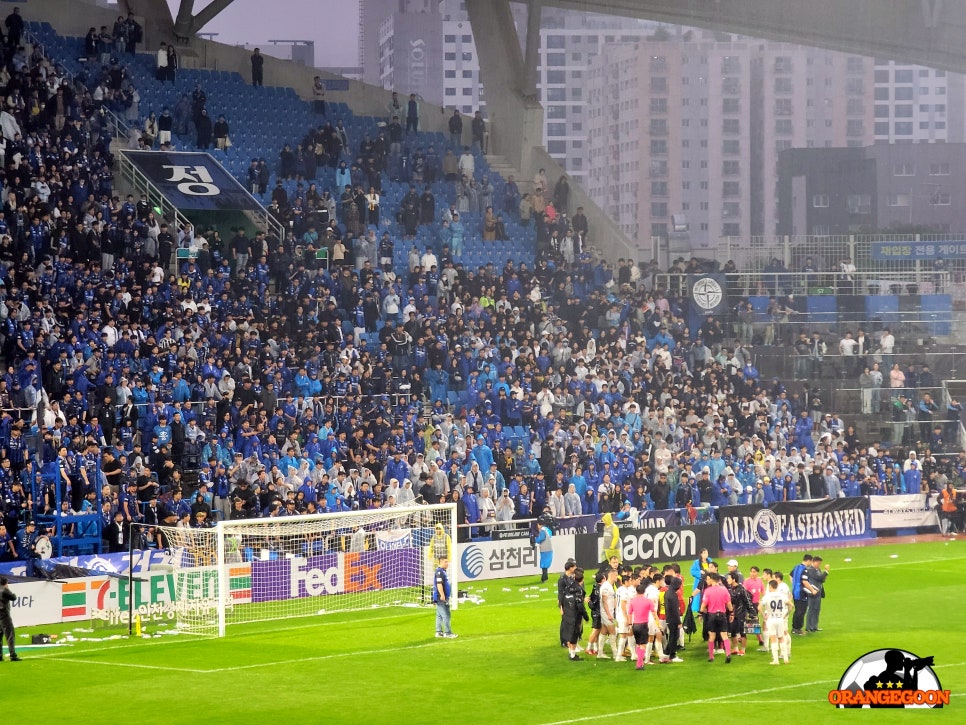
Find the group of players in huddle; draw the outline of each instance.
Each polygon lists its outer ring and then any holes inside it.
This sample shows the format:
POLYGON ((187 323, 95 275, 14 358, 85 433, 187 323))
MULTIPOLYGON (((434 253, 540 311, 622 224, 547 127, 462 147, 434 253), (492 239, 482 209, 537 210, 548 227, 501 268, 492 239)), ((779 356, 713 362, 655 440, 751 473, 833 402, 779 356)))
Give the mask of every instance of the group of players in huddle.
POLYGON ((740 573, 737 560, 728 561, 728 572, 721 576, 714 561, 706 562, 697 578, 691 600, 685 602, 680 565, 669 564, 660 569, 654 566, 634 567, 621 565, 617 557, 613 557, 597 572, 590 596, 584 595, 584 573, 571 558, 558 582, 558 601, 561 613, 561 645, 567 647, 570 661, 580 661, 578 644, 583 632, 583 622, 590 621, 592 629, 587 642, 586 655, 609 660, 604 647, 609 646, 614 660, 622 663, 635 654, 638 671, 657 662, 664 664, 684 662, 679 656, 683 633, 695 631, 693 619, 687 615, 692 605, 703 621, 702 634, 707 643, 709 662, 713 662, 716 654, 725 654, 725 663, 731 663, 732 655, 745 656, 748 630, 758 637, 759 651, 771 651, 773 665, 788 664, 791 648, 788 617, 794 606, 793 596, 782 572, 752 567, 747 578, 740 573))

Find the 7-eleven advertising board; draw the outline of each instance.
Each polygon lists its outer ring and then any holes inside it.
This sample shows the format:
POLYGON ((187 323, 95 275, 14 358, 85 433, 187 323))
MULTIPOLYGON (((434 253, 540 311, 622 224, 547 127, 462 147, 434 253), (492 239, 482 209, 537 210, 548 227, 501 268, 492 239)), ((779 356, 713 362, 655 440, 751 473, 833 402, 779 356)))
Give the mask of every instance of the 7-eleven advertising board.
MULTIPOLYGON (((132 583, 125 577, 89 577, 60 583, 58 616, 36 623, 45 623, 95 620, 117 625, 127 621, 129 608, 133 605, 135 614, 139 614, 143 621, 175 620, 180 606, 191 605, 200 606, 206 603, 210 606, 216 602, 217 588, 217 569, 212 567, 175 571, 152 571, 138 574, 132 583)), ((251 602, 251 566, 248 562, 229 566, 229 589, 233 604, 242 604, 251 602)))

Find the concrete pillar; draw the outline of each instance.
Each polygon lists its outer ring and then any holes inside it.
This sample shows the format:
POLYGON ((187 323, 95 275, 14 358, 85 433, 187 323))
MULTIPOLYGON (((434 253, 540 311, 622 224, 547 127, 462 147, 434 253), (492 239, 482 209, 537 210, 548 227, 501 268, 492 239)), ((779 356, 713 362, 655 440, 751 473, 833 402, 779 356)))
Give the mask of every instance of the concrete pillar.
POLYGON ((543 0, 529 0, 528 5, 526 43, 524 63, 525 67, 525 81, 522 91, 525 96, 537 97, 538 74, 540 39, 540 28, 543 0))

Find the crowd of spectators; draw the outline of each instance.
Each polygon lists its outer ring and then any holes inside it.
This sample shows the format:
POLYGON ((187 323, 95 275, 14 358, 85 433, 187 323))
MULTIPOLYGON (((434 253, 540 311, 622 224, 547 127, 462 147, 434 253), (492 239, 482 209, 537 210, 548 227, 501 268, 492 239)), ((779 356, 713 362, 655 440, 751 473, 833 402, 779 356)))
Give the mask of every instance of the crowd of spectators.
MULTIPOLYGON (((83 536, 95 519, 110 551, 126 549, 127 522, 205 527, 218 518, 252 518, 457 500, 461 522, 488 526, 531 517, 547 508, 558 517, 659 508, 919 491, 963 475, 966 455, 944 466, 918 441, 909 452, 867 444, 811 391, 789 391, 781 381, 762 381, 731 326, 710 318, 693 332, 686 323, 686 300, 653 289, 634 261, 593 259, 585 246, 538 242, 535 266, 497 259, 476 270, 464 267, 445 235, 424 249, 411 248, 405 268, 393 267, 392 243, 365 229, 363 253, 334 255, 348 233, 352 207, 321 194, 311 202, 327 219, 305 215, 283 240, 238 232, 223 242, 217 230, 168 229, 146 202, 112 195, 111 161, 101 106, 88 87, 62 78, 40 54, 7 47, 5 57, 3 211, 0 220, 0 312, 5 370, 0 379, 0 478, 7 533, 0 533, 3 555, 25 557, 38 532, 27 520, 75 511, 92 517, 64 528, 83 536), (307 252, 306 236, 323 228, 331 237, 331 268, 307 252), (192 245, 198 256, 171 267, 172 248, 192 245)), ((590 228, 569 213, 566 183, 551 185, 537 175, 534 196, 553 196, 555 226, 544 239, 593 240, 590 228)), ((420 222, 444 231, 459 214, 439 211, 420 202, 420 222)), ((300 200, 273 194, 273 213, 297 216, 300 200)))

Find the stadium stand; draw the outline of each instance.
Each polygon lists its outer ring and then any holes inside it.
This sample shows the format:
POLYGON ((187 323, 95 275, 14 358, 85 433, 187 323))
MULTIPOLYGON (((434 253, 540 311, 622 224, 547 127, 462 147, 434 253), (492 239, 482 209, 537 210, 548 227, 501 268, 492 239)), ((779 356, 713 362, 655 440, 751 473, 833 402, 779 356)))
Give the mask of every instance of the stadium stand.
MULTIPOLYGON (((494 521, 527 519, 556 504, 553 491, 571 492, 563 515, 670 507, 938 489, 948 480, 963 481, 966 455, 957 452, 961 410, 955 395, 931 408, 926 395, 937 383, 917 364, 899 384, 878 381, 869 416, 895 411, 888 437, 860 438, 816 391, 831 380, 812 335, 799 374, 763 379, 740 315, 690 326, 683 290, 654 287, 660 270, 628 260, 594 259, 583 245, 594 236, 559 213, 533 233, 507 208, 507 242, 483 241, 478 209, 470 209, 463 259, 454 258, 439 236, 448 204, 470 206, 469 196, 456 197, 452 183, 434 182, 435 212, 409 241, 396 214, 409 188, 405 178, 379 173, 384 196, 377 233, 387 232, 394 248, 369 246, 333 268, 295 257, 286 240, 270 240, 249 265, 233 265, 231 251, 251 250, 252 241, 216 243, 228 230, 204 230, 209 249, 165 269, 165 248, 187 245, 189 236, 167 238, 150 205, 114 195, 110 133, 118 126, 99 110, 105 105, 137 126, 201 86, 212 116, 226 115, 234 144, 220 159, 245 183, 251 159, 273 160, 286 143, 297 145, 321 119, 289 89, 251 88, 234 74, 179 69, 173 86, 156 80, 152 54, 134 54, 117 64, 43 23, 28 28, 35 47, 3 47, 7 108, 0 116, 4 140, 4 205, 0 229, 4 374, 0 378, 0 473, 6 529, 19 558, 35 566, 39 540, 48 536, 55 553, 126 549, 125 521, 204 526, 214 519, 286 515, 290 498, 296 511, 335 511, 383 506, 410 481, 423 501, 458 500, 465 524, 486 524, 487 503, 509 490, 509 503, 494 507, 494 521), (920 480, 903 465, 912 457, 900 444, 916 451, 924 469, 920 480), (137 112, 125 81, 126 72, 137 93, 137 112), (425 274, 435 259, 441 272, 425 274)), ((328 117, 343 120, 354 141, 379 134, 381 118, 360 117, 334 103, 328 117)), ((881 335, 850 367, 852 376, 878 355, 885 365, 896 352, 881 335)), ((281 179, 286 204, 294 205, 298 180, 281 179)), ((421 133, 412 144, 445 147, 444 137, 421 133)), ((761 344, 785 346, 789 332, 778 322, 777 336, 761 344)), ((346 204, 334 214, 339 234, 347 232, 346 204)), ((315 183, 335 186, 335 172, 323 167, 315 183)), ((507 182, 490 174, 497 207, 507 182)), ((484 159, 476 152, 474 178, 488 175, 484 159)), ((192 149, 191 135, 182 132, 174 145, 192 149)), ((137 546, 163 545, 148 535, 137 546)))

